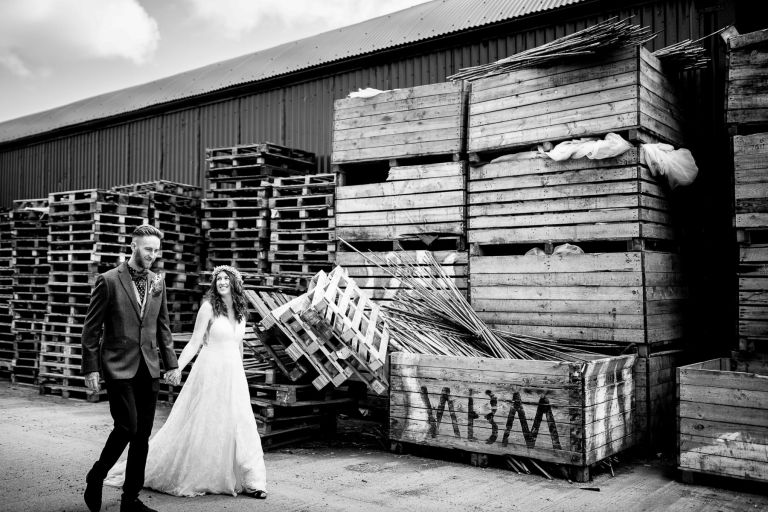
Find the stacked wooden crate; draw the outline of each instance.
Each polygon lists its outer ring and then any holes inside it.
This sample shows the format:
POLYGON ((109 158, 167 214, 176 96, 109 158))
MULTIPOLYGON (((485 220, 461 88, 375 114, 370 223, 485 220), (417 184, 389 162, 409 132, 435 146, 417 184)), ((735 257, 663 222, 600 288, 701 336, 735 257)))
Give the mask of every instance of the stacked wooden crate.
POLYGON ((11 213, 11 223, 13 238, 13 298, 11 302, 13 314, 14 356, 12 381, 17 384, 35 385, 37 381, 40 342, 48 303, 47 286, 49 275, 48 252, 48 198, 20 200, 14 201, 11 213))
POLYGON ((272 187, 272 196, 269 200, 271 214, 270 247, 269 256, 272 274, 309 279, 320 270, 330 271, 335 260, 336 244, 334 210, 334 203, 336 184, 336 174, 316 174, 291 177, 274 177, 272 187))
POLYGON ((41 392, 53 393, 61 396, 97 400, 102 396, 90 393, 85 386, 81 370, 81 341, 82 327, 90 300, 91 290, 97 275, 115 267, 130 257, 131 234, 136 227, 144 223, 148 213, 148 198, 99 189, 89 189, 49 194, 49 257, 48 304, 42 336, 39 370, 39 381, 41 392))
MULTIPOLYGON (((446 272, 455 276, 460 289, 467 290, 466 273, 467 259, 464 233, 466 162, 461 160, 465 145, 466 90, 463 83, 440 83, 382 92, 370 98, 348 98, 336 100, 334 107, 333 163, 340 180, 336 201, 336 234, 377 261, 384 261, 393 249, 440 251, 433 253, 437 260, 445 263, 446 272)), ((378 300, 387 300, 399 287, 388 273, 350 249, 345 243, 338 243, 336 260, 362 287, 378 300)))
POLYGON ((657 439, 672 437, 674 396, 672 371, 654 372, 672 360, 661 352, 677 346, 683 337, 683 312, 687 296, 668 201, 668 186, 653 177, 635 147, 617 157, 600 160, 583 158, 556 162, 540 152, 527 151, 534 144, 548 145, 574 137, 598 137, 614 131, 630 142, 662 141, 678 146, 683 145, 683 122, 673 80, 666 75, 659 61, 642 48, 637 47, 586 58, 572 59, 556 65, 523 69, 473 82, 469 103, 469 159, 478 166, 470 169, 468 187, 468 240, 471 245, 471 304, 483 319, 495 327, 522 334, 613 344, 637 344, 640 348, 635 378, 638 401, 637 441, 657 439))
POLYGON ((13 297, 13 289, 12 282, 13 278, 12 255, 12 239, 10 215, 9 210, 0 210, 0 378, 10 378, 14 351, 14 338, 12 328, 13 318, 11 308, 11 301, 13 297))
POLYGON ((315 154, 270 143, 260 143, 206 150, 207 178, 206 197, 203 201, 203 226, 207 258, 206 262, 207 270, 203 275, 203 285, 207 284, 213 267, 220 265, 233 265, 245 274, 246 285, 263 286, 269 273, 270 227, 269 199, 271 195, 273 178, 309 174, 315 170, 315 154))
POLYGON ((161 256, 154 263, 152 271, 162 273, 165 281, 170 325, 173 332, 192 331, 201 297, 198 281, 201 270, 201 262, 202 236, 200 222, 200 207, 201 187, 161 180, 151 182, 115 187, 113 191, 146 197, 148 204, 148 212, 147 223, 157 228, 163 233, 162 250, 161 256))
POLYGON ((768 30, 728 38, 727 121, 732 138, 732 149, 734 162, 735 206, 735 217, 734 221, 739 247, 739 306, 738 333, 740 350, 768 357, 768 82, 766 75, 768 56, 768 30))
POLYGON ((678 466, 682 473, 683 481, 692 483, 699 474, 727 477, 756 482, 768 483, 768 371, 768 364, 761 360, 740 360, 722 358, 692 364, 678 369, 678 439, 679 443, 678 466))

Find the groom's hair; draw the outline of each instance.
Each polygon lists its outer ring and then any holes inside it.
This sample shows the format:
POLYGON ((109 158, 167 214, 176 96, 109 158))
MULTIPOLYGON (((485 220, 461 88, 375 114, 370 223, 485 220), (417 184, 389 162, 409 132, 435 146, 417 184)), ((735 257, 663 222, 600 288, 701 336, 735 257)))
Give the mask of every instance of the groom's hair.
POLYGON ((163 234, 160 230, 153 226, 145 224, 135 228, 132 234, 133 240, 140 237, 153 236, 158 237, 161 241, 163 238, 163 234))

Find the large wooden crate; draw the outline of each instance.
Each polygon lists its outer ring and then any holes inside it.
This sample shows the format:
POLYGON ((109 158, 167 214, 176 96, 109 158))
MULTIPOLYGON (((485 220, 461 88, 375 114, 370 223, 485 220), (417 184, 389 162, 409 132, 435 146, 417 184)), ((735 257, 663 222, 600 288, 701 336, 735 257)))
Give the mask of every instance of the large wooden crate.
POLYGON ((674 447, 676 420, 676 377, 677 367, 683 363, 683 350, 667 350, 644 357, 639 356, 636 361, 634 370, 636 411, 635 428, 637 444, 642 444, 650 448, 666 450, 674 447))
POLYGON ((397 167, 391 168, 386 182, 339 187, 336 192, 336 235, 348 241, 379 241, 430 235, 462 236, 464 232, 465 200, 465 162, 451 162, 435 164, 397 167))
POLYGON ((756 124, 761 125, 768 123, 768 29, 728 38, 728 63, 726 119, 729 124, 734 125, 756 124))
POLYGON ((332 163, 338 164, 432 155, 456 155, 464 151, 466 95, 463 82, 445 82, 383 92, 370 98, 349 98, 339 99, 334 102, 334 115, 332 163))
POLYGON ((603 134, 610 132, 638 129, 657 138, 675 145, 683 145, 683 119, 674 85, 662 68, 660 61, 643 48, 634 47, 582 59, 576 59, 552 66, 528 68, 473 81, 469 102, 468 152, 474 153, 512 148, 548 141, 603 134))
MULTIPOLYGON (((356 252, 338 252, 336 256, 337 264, 344 267, 360 288, 366 291, 376 302, 389 302, 402 287, 400 281, 386 270, 386 261, 393 258, 397 261, 398 253, 388 252, 365 252, 366 257, 382 263, 383 268, 371 263, 360 254, 356 252)), ((468 288, 467 272, 468 254, 467 250, 448 250, 444 251, 432 251, 432 255, 441 266, 446 275, 450 276, 456 286, 465 296, 468 288)), ((407 251, 408 256, 418 261, 419 256, 418 251, 407 251)))
POLYGON ((735 227, 742 230, 757 229, 768 230, 768 133, 758 133, 750 135, 742 136, 737 135, 732 138, 734 163, 735 205, 735 227))
POLYGON ((683 337, 683 306, 688 293, 681 276, 679 256, 669 253, 646 251, 631 252, 504 256, 470 256, 471 282, 471 304, 485 322, 495 327, 521 334, 567 339, 661 346, 683 337))
POLYGON ((731 477, 753 481, 768 482, 768 365, 759 361, 745 363, 723 358, 710 360, 678 368, 677 378, 679 400, 678 413, 679 467, 684 473, 684 479, 698 473, 731 477))
POLYGON ((391 355, 390 416, 389 438, 393 441, 464 450, 478 453, 520 456, 577 467, 577 478, 588 477, 588 466, 628 448, 634 444, 633 422, 634 413, 633 370, 635 355, 598 359, 585 363, 477 358, 396 353, 391 355))
POLYGON ((470 169, 468 187, 468 239, 470 243, 487 244, 512 244, 644 239, 674 240, 674 233, 665 186, 651 175, 647 167, 641 164, 638 149, 632 149, 618 157, 604 160, 591 160, 586 158, 557 162, 542 154, 533 152, 520 153, 509 159, 470 169))

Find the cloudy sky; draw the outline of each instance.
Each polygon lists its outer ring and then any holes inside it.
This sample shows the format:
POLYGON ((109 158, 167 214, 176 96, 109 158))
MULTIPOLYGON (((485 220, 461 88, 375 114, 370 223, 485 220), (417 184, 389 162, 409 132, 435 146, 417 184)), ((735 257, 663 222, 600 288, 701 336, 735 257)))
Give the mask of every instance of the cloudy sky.
POLYGON ((0 122, 49 109, 99 94, 139 84, 212 63, 274 46, 422 3, 427 0, 0 0, 0 122))

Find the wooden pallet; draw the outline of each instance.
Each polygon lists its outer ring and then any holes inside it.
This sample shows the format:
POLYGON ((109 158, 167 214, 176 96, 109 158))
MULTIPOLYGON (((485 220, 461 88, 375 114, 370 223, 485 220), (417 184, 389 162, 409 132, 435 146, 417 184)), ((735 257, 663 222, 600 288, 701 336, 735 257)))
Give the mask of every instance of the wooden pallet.
POLYGON ((316 165, 316 159, 314 153, 287 147, 268 142, 253 144, 248 144, 228 147, 212 148, 206 148, 206 159, 210 170, 217 170, 225 168, 248 166, 262 166, 279 170, 289 170, 298 173, 305 173, 313 171, 316 165))
POLYGON ((737 229, 750 230, 761 229, 768 230, 768 132, 743 136, 737 135, 732 138, 732 148, 734 161, 735 205, 735 214, 734 225, 737 229))
POLYGON ((684 310, 688 293, 681 273, 679 256, 672 253, 637 251, 634 252, 498 256, 470 256, 471 280, 470 290, 471 304, 482 320, 495 327, 521 334, 565 339, 660 346, 684 336, 684 310))
POLYGON ((549 66, 520 69, 496 76, 480 79, 473 82, 469 102, 468 150, 471 154, 490 150, 511 149, 543 142, 604 134, 613 131, 632 129, 643 129, 676 146, 684 145, 684 118, 679 97, 672 79, 665 71, 659 60, 643 47, 631 47, 549 66))
POLYGON ((465 180, 466 164, 462 162, 447 163, 418 166, 394 167, 390 169, 389 178, 385 182, 341 187, 337 188, 336 211, 336 228, 338 236, 347 240, 391 240, 409 236, 438 234, 443 235, 463 235, 465 211, 465 180))
POLYGON ((202 191, 199 186, 163 180, 153 181, 130 184, 113 187, 109 190, 116 192, 143 195, 165 201, 169 199, 173 201, 183 199, 200 199, 202 191))
POLYGON ((768 127, 768 107, 764 100, 768 92, 768 82, 765 78, 765 63, 768 58, 768 31, 761 30, 751 33, 730 37, 727 42, 728 46, 727 60, 728 64, 728 73, 726 85, 726 122, 733 128, 741 128, 756 125, 762 128, 768 127))
POLYGON ((330 161, 335 164, 429 155, 440 155, 460 153, 464 150, 465 129, 466 92, 463 82, 446 82, 383 92, 371 98, 350 98, 338 99, 334 103, 333 150, 330 161))
POLYGON ((464 450, 475 453, 519 456, 564 465, 573 469, 577 482, 589 481, 590 466, 633 446, 633 368, 635 356, 623 356, 578 363, 543 361, 524 361, 410 354, 391 353, 390 423, 389 436, 391 441, 464 450))
POLYGON ((678 465, 685 479, 690 480, 693 472, 760 482, 768 482, 768 453, 765 448, 768 437, 768 367, 764 361, 745 362, 726 359, 714 359, 678 368, 677 372, 678 394, 678 440, 679 448, 678 465))

